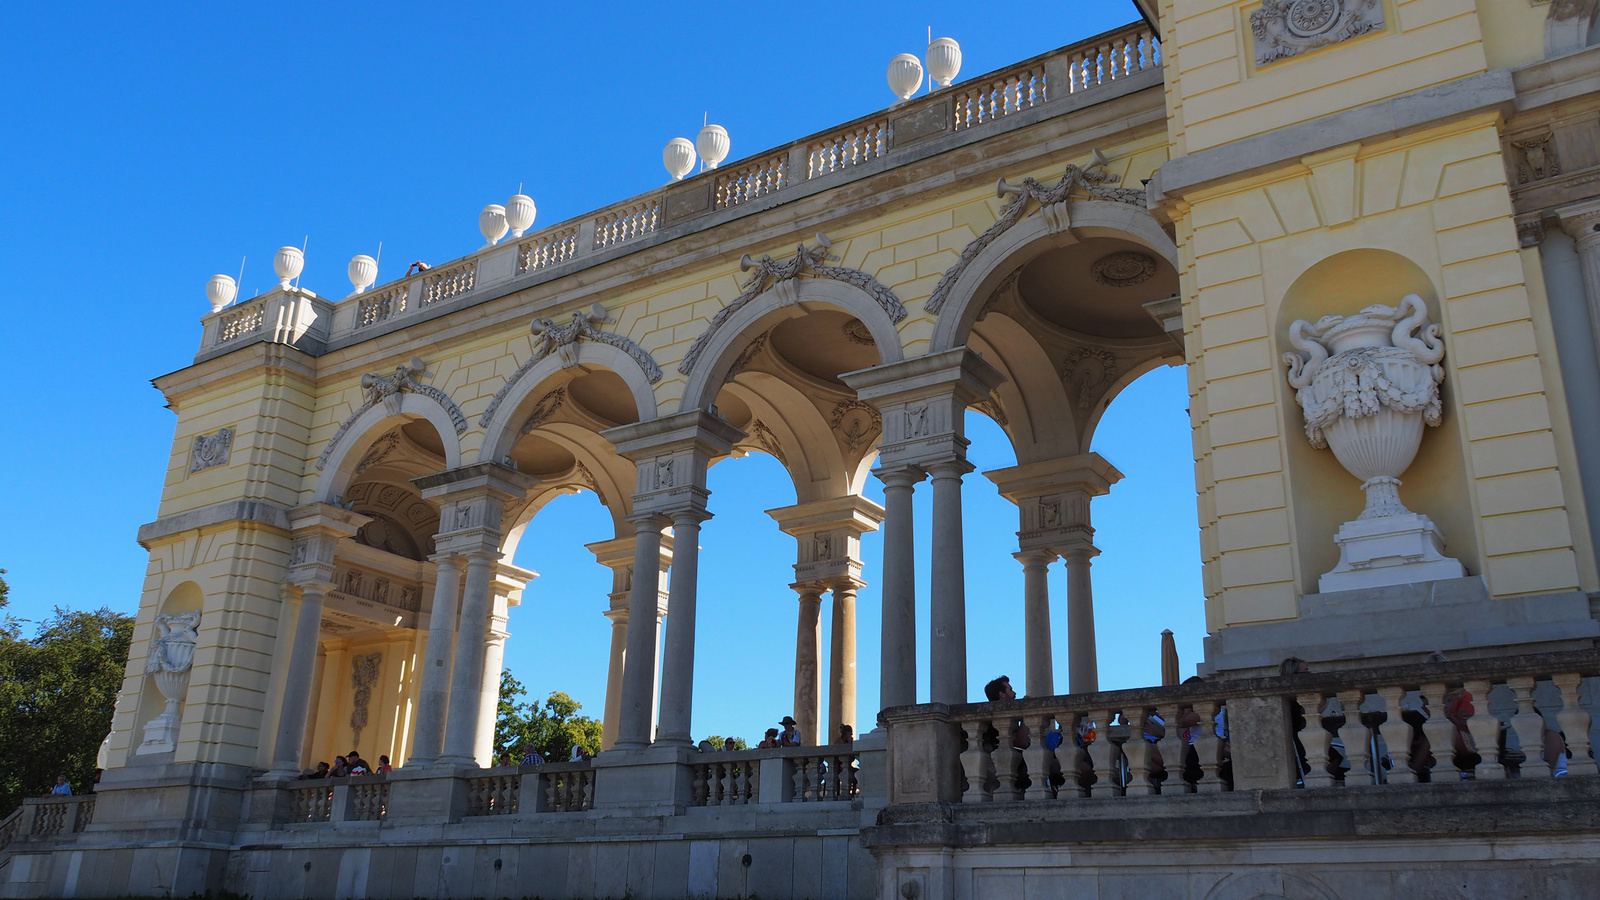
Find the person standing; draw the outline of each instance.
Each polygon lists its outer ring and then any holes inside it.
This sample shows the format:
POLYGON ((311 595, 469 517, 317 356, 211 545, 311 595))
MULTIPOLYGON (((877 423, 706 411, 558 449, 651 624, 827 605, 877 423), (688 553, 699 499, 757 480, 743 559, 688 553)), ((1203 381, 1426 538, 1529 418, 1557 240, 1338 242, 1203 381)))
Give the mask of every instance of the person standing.
POLYGON ((49 792, 50 795, 60 795, 71 796, 73 792, 65 774, 57 775, 56 782, 49 792))

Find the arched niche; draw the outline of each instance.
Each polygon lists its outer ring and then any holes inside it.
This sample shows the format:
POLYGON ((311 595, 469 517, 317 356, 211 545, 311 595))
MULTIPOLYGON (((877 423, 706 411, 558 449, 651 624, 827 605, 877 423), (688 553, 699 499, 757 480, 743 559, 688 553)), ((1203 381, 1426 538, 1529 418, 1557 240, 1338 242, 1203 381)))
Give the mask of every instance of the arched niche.
POLYGON ((1549 5, 1545 23, 1545 48, 1547 57, 1554 57, 1581 50, 1600 42, 1600 0, 1554 0, 1549 5))
POLYGON ((335 435, 336 444, 323 466, 314 497, 318 502, 333 503, 353 480, 358 466, 377 442, 395 425, 418 419, 426 420, 437 437, 437 447, 444 460, 444 469, 458 468, 462 463, 459 437, 448 412, 435 401, 416 393, 399 393, 366 410, 335 435), (390 407, 398 397, 397 410, 390 407))
POLYGON ((625 384, 635 411, 633 421, 647 421, 656 417, 657 411, 653 387, 637 362, 624 351, 611 345, 589 341, 579 341, 563 349, 570 357, 570 362, 560 353, 550 355, 515 374, 505 387, 487 421, 479 421, 488 429, 477 461, 499 461, 509 454, 521 435, 521 428, 534 408, 549 389, 547 382, 557 382, 560 374, 568 370, 577 370, 579 374, 592 369, 605 369, 619 377, 625 384))
POLYGON ((936 353, 964 346, 986 301, 1001 285, 1008 275, 1050 249, 1072 241, 1098 237, 1116 238, 1137 244, 1160 255, 1175 270, 1180 266, 1176 246, 1148 211, 1123 203, 1098 200, 1083 200, 1070 203, 1070 234, 1052 233, 1049 217, 1035 211, 998 236, 973 261, 959 277, 938 312, 929 352, 936 353))
MULTIPOLYGON (((1326 315, 1351 315, 1372 304, 1396 306, 1405 295, 1415 293, 1423 299, 1432 322, 1442 323, 1438 292, 1424 270, 1405 257, 1385 249, 1365 248, 1343 251, 1311 265, 1292 284, 1280 305, 1275 326, 1276 387, 1283 432, 1286 437, 1293 533, 1298 555, 1298 582, 1301 593, 1316 593, 1319 577, 1336 566, 1340 555, 1333 538, 1340 525, 1359 516, 1365 503, 1357 479, 1342 467, 1330 450, 1313 450, 1305 434, 1303 417, 1281 361, 1282 354, 1294 350, 1289 341, 1289 326, 1299 318, 1313 322, 1326 315)), ((1455 387, 1451 334, 1444 334, 1446 378, 1442 386, 1443 420, 1438 428, 1425 428, 1419 453, 1402 478, 1401 499, 1411 510, 1428 515, 1445 534, 1447 555, 1459 559, 1471 574, 1482 573, 1476 519, 1472 507, 1464 453, 1465 439, 1455 387)))
POLYGON ((825 278, 801 278, 778 283, 750 300, 708 334, 706 345, 691 373, 679 411, 704 409, 713 404, 737 358, 755 337, 781 319, 804 315, 811 305, 830 307, 851 315, 865 326, 877 347, 880 364, 903 360, 898 331, 888 312, 867 292, 850 284, 825 278))
MULTIPOLYGON (((204 609, 204 593, 195 581, 184 581, 169 591, 156 610, 156 614, 134 634, 134 647, 147 654, 154 638, 160 633, 156 617, 162 615, 178 615, 204 609)), ((153 679, 141 669, 139 673, 141 686, 132 735, 130 756, 136 756, 145 736, 145 725, 164 712, 165 700, 153 679)), ((202 628, 206 625, 202 618, 202 628)))

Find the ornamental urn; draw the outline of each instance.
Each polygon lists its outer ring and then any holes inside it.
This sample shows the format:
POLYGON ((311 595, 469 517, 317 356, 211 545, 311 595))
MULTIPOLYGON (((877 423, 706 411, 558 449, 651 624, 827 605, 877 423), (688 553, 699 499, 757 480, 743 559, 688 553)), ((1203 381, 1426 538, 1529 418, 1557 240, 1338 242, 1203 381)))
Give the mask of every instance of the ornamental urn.
POLYGON ((669 141, 663 151, 663 164, 671 176, 673 181, 681 180, 693 170, 697 156, 694 144, 685 138, 677 137, 669 141))
POLYGON ((696 139, 696 148, 707 169, 715 169, 730 153, 731 143, 728 131, 723 126, 716 124, 707 124, 699 132, 696 139))
POLYGON ((278 249, 273 262, 274 270, 280 279, 280 288, 287 290, 290 286, 290 282, 299 276, 303 270, 304 264, 304 254, 301 249, 290 246, 285 246, 278 249))
POLYGON ((511 230, 511 237, 521 237, 536 219, 536 206, 532 198, 520 193, 510 197, 504 207, 506 221, 511 230))
POLYGON ((207 282, 207 297, 211 304, 213 312, 218 312, 234 300, 237 294, 237 284, 233 278, 224 274, 216 274, 207 282))
POLYGON ((503 238, 509 229, 505 207, 498 204, 490 204, 485 206, 480 214, 480 230, 487 241, 484 249, 494 246, 499 240, 503 238))
POLYGON ((953 38, 941 37, 930 43, 926 52, 927 72, 941 87, 950 85, 959 73, 962 60, 962 54, 958 43, 953 38))
POLYGON ((1442 557, 1443 536, 1429 518, 1406 509, 1399 496, 1400 478, 1418 453, 1424 426, 1440 425, 1444 349, 1438 325, 1430 323, 1425 305, 1418 295, 1406 295, 1398 308, 1374 304, 1351 316, 1325 316, 1314 324, 1300 319, 1291 325, 1289 339, 1296 352, 1284 353, 1289 382, 1303 411, 1307 438, 1315 449, 1330 448, 1343 467, 1361 481, 1366 507, 1357 519, 1342 526, 1335 538, 1342 552, 1339 567, 1321 577, 1323 592, 1455 577, 1465 574, 1458 561, 1442 557))
POLYGON ((914 54, 903 53, 894 57, 888 66, 887 77, 891 90, 902 102, 909 99, 921 85, 923 74, 922 62, 914 54))
POLYGON ((354 296, 363 293, 375 282, 377 274, 377 263, 374 257, 363 255, 354 255, 347 267, 347 274, 353 286, 354 290, 350 296, 354 296))

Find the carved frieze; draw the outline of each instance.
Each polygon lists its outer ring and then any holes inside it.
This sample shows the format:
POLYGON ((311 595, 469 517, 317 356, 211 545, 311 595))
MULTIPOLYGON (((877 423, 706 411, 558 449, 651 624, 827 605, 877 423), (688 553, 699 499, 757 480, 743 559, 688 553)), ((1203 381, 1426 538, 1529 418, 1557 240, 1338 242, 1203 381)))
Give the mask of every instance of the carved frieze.
POLYGON ((215 433, 195 436, 191 451, 190 473, 193 474, 210 469, 227 465, 231 454, 231 444, 234 434, 232 428, 222 428, 215 433))
POLYGON ((1381 0, 1263 0, 1261 7, 1251 13, 1250 19, 1257 65, 1265 65, 1384 28, 1384 14, 1381 0))
POLYGON ((737 312, 765 291, 787 284, 802 277, 824 278, 843 282, 859 288, 869 295, 895 324, 901 321, 908 315, 903 303, 893 292, 870 275, 857 269, 827 265, 828 261, 838 261, 839 257, 829 254, 832 243, 826 234, 818 232, 815 246, 798 245, 794 257, 781 261, 764 254, 758 261, 745 254, 741 260, 741 271, 756 270, 741 287, 741 293, 715 314, 707 330, 697 337, 679 367, 680 372, 687 375, 692 371, 713 335, 737 312))

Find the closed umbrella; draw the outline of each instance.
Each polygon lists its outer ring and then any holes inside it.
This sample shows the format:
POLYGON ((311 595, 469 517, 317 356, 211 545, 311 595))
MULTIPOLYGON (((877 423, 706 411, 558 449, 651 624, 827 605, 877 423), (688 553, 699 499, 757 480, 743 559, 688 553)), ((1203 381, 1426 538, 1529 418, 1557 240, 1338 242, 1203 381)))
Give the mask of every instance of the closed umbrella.
POLYGON ((1161 682, 1163 686, 1176 685, 1180 683, 1179 661, 1173 633, 1170 629, 1166 629, 1161 632, 1160 656, 1161 682))

